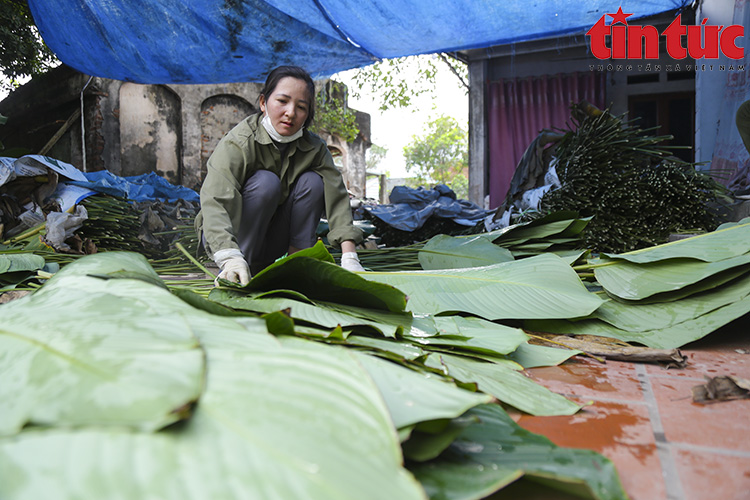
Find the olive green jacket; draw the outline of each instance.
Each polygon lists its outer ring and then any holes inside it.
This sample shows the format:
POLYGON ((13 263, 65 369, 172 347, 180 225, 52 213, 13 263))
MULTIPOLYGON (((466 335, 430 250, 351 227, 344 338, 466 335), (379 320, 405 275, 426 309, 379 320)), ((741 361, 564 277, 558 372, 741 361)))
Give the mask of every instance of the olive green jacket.
POLYGON ((196 218, 195 223, 200 242, 202 234, 207 244, 206 250, 211 259, 216 251, 227 249, 239 249, 235 235, 241 223, 242 201, 241 190, 246 180, 258 170, 269 170, 278 175, 281 181, 281 205, 288 196, 292 185, 302 173, 310 170, 319 174, 324 182, 325 207, 330 229, 327 238, 331 244, 338 247, 344 240, 362 241, 362 231, 353 225, 348 194, 341 175, 336 167, 324 141, 316 135, 306 130, 303 136, 289 144, 287 153, 284 158, 260 122, 263 115, 259 113, 250 116, 233 128, 219 143, 207 163, 207 172, 200 191, 201 210, 196 218))

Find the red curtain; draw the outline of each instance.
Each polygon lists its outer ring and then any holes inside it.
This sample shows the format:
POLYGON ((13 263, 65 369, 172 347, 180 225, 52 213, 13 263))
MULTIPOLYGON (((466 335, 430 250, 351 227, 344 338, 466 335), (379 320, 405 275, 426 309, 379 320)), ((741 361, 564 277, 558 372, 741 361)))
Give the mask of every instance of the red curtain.
POLYGON ((606 77, 604 72, 591 72, 575 73, 507 79, 489 82, 488 122, 490 207, 498 207, 504 200, 517 164, 531 141, 536 138, 543 128, 565 128, 570 116, 569 104, 584 99, 600 108, 605 108, 606 77))

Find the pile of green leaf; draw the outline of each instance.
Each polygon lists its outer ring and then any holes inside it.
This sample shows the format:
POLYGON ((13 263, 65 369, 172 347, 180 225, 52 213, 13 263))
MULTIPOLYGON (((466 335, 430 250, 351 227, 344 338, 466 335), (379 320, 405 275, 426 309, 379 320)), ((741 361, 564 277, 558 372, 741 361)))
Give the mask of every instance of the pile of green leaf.
POLYGON ((525 222, 512 225, 496 231, 460 236, 452 236, 444 234, 435 235, 427 241, 399 247, 388 247, 372 250, 358 250, 359 260, 366 269, 373 271, 429 270, 485 266, 546 253, 556 254, 572 264, 588 253, 582 249, 583 233, 591 218, 580 218, 576 212, 560 211, 525 222))
POLYGON ((649 248, 621 254, 604 254, 580 268, 593 270, 596 281, 602 288, 601 295, 609 298, 593 313, 584 317, 561 320, 527 320, 524 326, 530 330, 578 335, 590 334, 639 343, 654 348, 676 348, 699 339, 738 318, 750 313, 750 218, 734 223, 727 223, 709 233, 649 248))
POLYGON ((670 137, 650 135, 630 122, 623 121, 605 112, 595 116, 573 117, 574 129, 568 131, 556 147, 555 154, 558 159, 556 170, 562 186, 547 193, 542 199, 541 208, 547 211, 574 210, 585 216, 594 216, 585 233, 584 247, 599 252, 625 252, 666 242, 671 233, 683 231, 710 231, 718 225, 715 202, 726 190, 709 176, 696 170, 694 165, 673 158, 659 144, 670 137))
POLYGON ((141 255, 116 251, 83 257, 65 267, 35 293, 0 306, 3 322, 0 338, 0 498, 141 498, 177 499, 234 498, 481 499, 523 476, 562 488, 585 488, 593 498, 626 498, 611 462, 591 451, 558 448, 544 438, 522 430, 509 418, 497 400, 535 415, 570 415, 580 406, 535 384, 520 372, 522 366, 559 363, 573 353, 527 345, 524 332, 492 321, 504 318, 554 318, 590 315, 603 301, 586 291, 569 265, 550 254, 484 268, 410 273, 367 273, 367 279, 339 268, 321 244, 283 259, 256 275, 246 288, 216 288, 207 300, 191 292, 171 293, 141 255), (398 284, 402 282, 411 298, 408 303, 398 284))

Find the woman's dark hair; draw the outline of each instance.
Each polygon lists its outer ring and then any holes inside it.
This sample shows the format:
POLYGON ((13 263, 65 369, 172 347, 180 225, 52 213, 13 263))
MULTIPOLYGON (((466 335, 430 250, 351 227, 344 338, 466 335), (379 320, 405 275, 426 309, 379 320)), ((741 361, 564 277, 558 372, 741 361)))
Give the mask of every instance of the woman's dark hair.
POLYGON ((286 77, 290 77, 302 80, 306 83, 310 98, 308 115, 304 125, 306 128, 313 121, 315 113, 315 88, 314 83, 310 75, 302 67, 285 65, 286 66, 280 66, 272 70, 267 77, 264 87, 260 94, 267 100, 269 96, 273 93, 280 80, 286 77))

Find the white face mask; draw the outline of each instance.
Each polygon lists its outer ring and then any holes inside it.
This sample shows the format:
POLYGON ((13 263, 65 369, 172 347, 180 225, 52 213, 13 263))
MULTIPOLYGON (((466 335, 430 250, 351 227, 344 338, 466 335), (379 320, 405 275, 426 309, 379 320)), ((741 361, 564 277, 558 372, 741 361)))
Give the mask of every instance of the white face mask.
POLYGON ((303 135, 304 127, 300 128, 297 132, 290 136, 283 136, 277 132, 275 128, 274 128, 268 115, 265 113, 261 123, 271 138, 275 141, 281 143, 288 143, 293 141, 297 139, 303 135))

